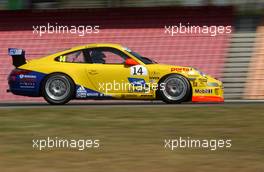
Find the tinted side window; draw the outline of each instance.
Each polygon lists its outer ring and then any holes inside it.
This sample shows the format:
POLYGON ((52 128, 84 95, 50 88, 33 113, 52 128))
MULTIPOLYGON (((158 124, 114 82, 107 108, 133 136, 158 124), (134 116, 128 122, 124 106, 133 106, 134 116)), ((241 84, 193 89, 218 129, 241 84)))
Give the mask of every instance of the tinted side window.
POLYGON ((124 64, 125 61, 127 57, 128 58, 126 54, 125 54, 119 50, 114 48, 104 47, 100 48, 95 48, 85 49, 77 51, 62 55, 56 58, 55 60, 61 62, 80 63, 84 63, 111 64, 124 64))
POLYGON ((120 51, 116 49, 112 48, 107 48, 107 47, 105 48, 95 48, 86 50, 89 52, 89 53, 92 63, 109 64, 124 64, 125 61, 127 57, 127 55, 120 51))

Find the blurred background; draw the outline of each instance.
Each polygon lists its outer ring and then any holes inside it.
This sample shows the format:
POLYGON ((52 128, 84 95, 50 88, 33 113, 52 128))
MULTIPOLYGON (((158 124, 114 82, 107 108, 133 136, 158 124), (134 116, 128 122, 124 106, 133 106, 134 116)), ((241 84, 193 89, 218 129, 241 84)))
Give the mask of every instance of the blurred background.
POLYGON ((264 4, 264 0, 88 0, 56 0, 0 0, 0 57, 1 61, 0 74, 0 101, 13 101, 38 100, 38 99, 19 97, 6 92, 7 86, 7 76, 12 69, 11 58, 7 56, 7 48, 14 47, 25 49, 27 59, 37 58, 77 45, 92 43, 118 43, 128 47, 145 56, 153 58, 160 63, 180 65, 193 66, 207 73, 220 79, 224 82, 226 100, 239 100, 243 99, 260 100, 264 99, 264 4), (40 36, 33 33, 33 26, 40 25, 47 25, 47 23, 71 26, 72 25, 100 25, 100 33, 88 35, 81 37, 75 34, 47 34, 40 36), (179 25, 179 23, 188 23, 195 26, 232 26, 232 32, 213 36, 202 34, 176 34, 172 36, 164 33, 164 26, 168 26, 179 25))
MULTIPOLYGON (((103 172, 107 171, 122 172, 147 171, 156 172, 194 171, 199 172, 211 171, 218 172, 239 171, 244 172, 263 171, 264 167, 264 136, 263 132, 264 110, 263 103, 237 103, 209 105, 198 105, 186 104, 174 106, 166 106, 155 104, 145 105, 141 102, 113 106, 112 102, 99 104, 95 103, 74 106, 60 107, 40 106, 30 103, 20 108, 10 105, 0 107, 0 171, 8 172, 27 171, 25 172, 46 171, 66 172, 79 171, 94 171, 103 172), (32 149, 31 139, 43 139, 49 136, 70 139, 100 139, 100 150, 77 151, 68 149, 48 149, 40 152, 32 149), (164 139, 175 139, 179 137, 198 139, 232 139, 232 148, 213 151, 205 149, 180 149, 173 151, 165 150, 163 146, 164 139)), ((220 79, 224 82, 226 100, 264 100, 264 0, 59 0, 0 0, 0 102, 44 101, 42 98, 19 97, 6 92, 7 87, 7 76, 13 68, 11 59, 7 54, 7 48, 14 47, 25 49, 27 59, 38 58, 77 45, 92 43, 117 43, 122 44, 145 56, 152 58, 160 63, 191 66, 220 79), (100 25, 100 34, 87 34, 82 37, 77 34, 44 34, 40 36, 33 33, 33 26, 43 25, 47 27, 47 23, 70 26, 91 25, 100 25), (207 34, 176 34, 172 36, 165 33, 165 26, 178 26, 179 23, 197 26, 232 26, 232 32, 211 36, 207 34)))

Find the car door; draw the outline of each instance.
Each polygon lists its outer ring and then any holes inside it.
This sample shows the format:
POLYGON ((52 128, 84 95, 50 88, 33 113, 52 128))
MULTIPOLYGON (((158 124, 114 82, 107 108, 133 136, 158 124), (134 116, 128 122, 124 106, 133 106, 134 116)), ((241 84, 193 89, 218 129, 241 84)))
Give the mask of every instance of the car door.
POLYGON ((87 48, 86 52, 91 59, 91 64, 87 65, 86 72, 88 77, 96 90, 97 91, 104 94, 109 94, 114 95, 121 94, 124 96, 135 94, 147 94, 143 87, 143 89, 138 91, 138 87, 142 87, 147 84, 149 79, 148 72, 147 68, 143 65, 126 65, 125 62, 130 57, 123 52, 115 48, 109 47, 101 47, 88 49, 87 48))

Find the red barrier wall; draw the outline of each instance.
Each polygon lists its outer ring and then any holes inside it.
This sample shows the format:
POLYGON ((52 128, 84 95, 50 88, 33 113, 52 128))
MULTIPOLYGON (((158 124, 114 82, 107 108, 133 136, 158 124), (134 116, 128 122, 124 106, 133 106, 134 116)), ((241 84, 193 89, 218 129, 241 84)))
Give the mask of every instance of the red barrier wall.
POLYGON ((145 56, 150 57, 161 63, 193 66, 216 77, 220 77, 223 69, 224 59, 228 44, 230 34, 221 34, 216 36, 212 36, 204 34, 177 34, 173 36, 164 33, 164 25, 179 25, 179 23, 188 23, 195 26, 225 26, 232 25, 233 20, 232 7, 188 7, 182 8, 172 7, 170 8, 136 8, 102 9, 72 10, 38 11, 0 11, 0 57, 1 61, 0 74, 0 101, 17 100, 34 100, 31 98, 19 97, 6 92, 7 86, 7 76, 13 68, 11 64, 11 58, 7 56, 7 48, 12 47, 22 48, 26 50, 27 59, 37 58, 63 49, 78 45, 92 43, 118 43, 128 47, 145 56), (72 25, 100 25, 100 33, 88 35, 81 37, 75 34, 46 34, 41 37, 33 33, 33 25, 47 25, 48 22, 52 24, 65 25, 69 26, 72 25))

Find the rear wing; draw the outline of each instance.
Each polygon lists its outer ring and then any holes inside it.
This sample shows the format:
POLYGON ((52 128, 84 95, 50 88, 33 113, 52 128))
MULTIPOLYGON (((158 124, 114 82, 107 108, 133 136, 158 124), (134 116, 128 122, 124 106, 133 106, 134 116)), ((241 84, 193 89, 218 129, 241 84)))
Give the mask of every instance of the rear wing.
POLYGON ((14 48, 8 48, 8 55, 11 56, 12 56, 13 65, 16 67, 18 67, 22 65, 26 64, 25 53, 26 52, 22 49, 14 48))

